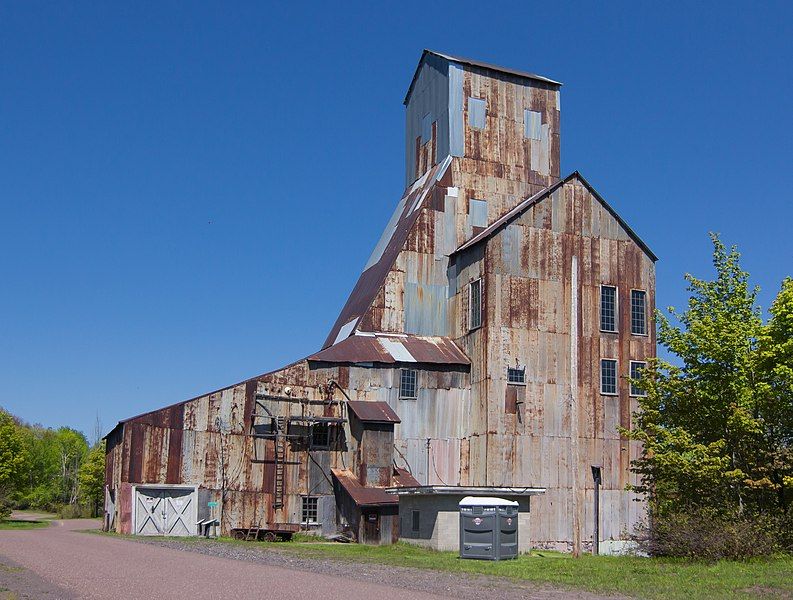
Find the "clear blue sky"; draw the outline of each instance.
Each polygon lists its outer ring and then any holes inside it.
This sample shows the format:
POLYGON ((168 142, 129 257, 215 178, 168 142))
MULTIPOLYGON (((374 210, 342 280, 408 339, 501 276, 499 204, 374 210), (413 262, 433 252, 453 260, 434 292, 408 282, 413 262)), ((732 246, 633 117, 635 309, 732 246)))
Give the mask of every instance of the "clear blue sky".
POLYGON ((727 243, 739 244, 765 309, 793 264, 793 10, 791 4, 651 3, 410 3, 291 6, 157 2, 124 9, 116 3, 39 3, 19 1, 0 4, 0 404, 25 419, 51 426, 66 424, 91 433, 97 412, 107 432, 118 419, 174 402, 274 369, 319 348, 403 189, 403 96, 424 46, 542 74, 562 81, 562 172, 580 170, 658 254, 658 305, 684 304, 684 272, 710 276, 708 230, 719 231, 727 243))

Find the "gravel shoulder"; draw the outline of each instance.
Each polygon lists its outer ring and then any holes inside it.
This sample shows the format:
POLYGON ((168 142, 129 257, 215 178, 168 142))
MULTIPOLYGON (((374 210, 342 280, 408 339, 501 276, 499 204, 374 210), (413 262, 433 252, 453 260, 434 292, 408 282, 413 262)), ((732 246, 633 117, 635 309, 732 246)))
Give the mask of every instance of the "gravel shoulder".
POLYGON ((466 600, 480 600, 484 598, 499 600, 593 600, 607 598, 614 600, 627 597, 621 596, 603 596, 584 591, 554 588, 531 582, 494 577, 384 565, 374 563, 301 556, 288 550, 280 550, 271 546, 263 546, 208 540, 184 540, 124 537, 133 543, 149 544, 172 549, 237 560, 370 583, 375 582, 382 585, 466 600))
POLYGON ((0 600, 36 600, 40 599, 59 600, 74 600, 76 596, 44 579, 33 572, 0 555, 0 600))

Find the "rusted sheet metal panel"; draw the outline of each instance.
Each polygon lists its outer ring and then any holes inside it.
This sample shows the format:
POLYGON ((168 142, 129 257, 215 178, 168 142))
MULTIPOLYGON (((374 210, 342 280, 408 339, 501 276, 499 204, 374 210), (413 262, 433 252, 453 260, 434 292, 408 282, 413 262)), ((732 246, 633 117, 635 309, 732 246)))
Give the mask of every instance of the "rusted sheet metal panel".
POLYGON ((342 363, 413 363, 463 365, 468 365, 470 361, 455 343, 448 338, 411 336, 391 336, 383 334, 359 334, 350 337, 332 346, 310 356, 307 360, 315 362, 342 363))
POLYGON ((392 494, 388 494, 384 491, 386 487, 372 487, 362 485, 350 470, 334 469, 332 471, 333 476, 354 501, 359 506, 381 506, 398 505, 398 497, 392 494))

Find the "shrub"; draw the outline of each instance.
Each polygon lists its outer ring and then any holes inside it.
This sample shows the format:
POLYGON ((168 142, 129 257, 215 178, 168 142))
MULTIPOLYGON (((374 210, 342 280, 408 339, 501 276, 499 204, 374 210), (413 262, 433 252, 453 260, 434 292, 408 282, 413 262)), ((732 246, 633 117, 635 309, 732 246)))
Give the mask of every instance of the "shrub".
POLYGON ((642 526, 638 529, 635 539, 641 552, 654 556, 697 558, 714 561, 722 559, 742 560, 770 555, 787 550, 785 538, 790 536, 782 519, 759 515, 725 515, 709 509, 691 509, 654 516, 650 527, 642 526))
POLYGON ((93 517, 91 506, 76 504, 64 504, 59 507, 57 511, 60 519, 66 519, 89 518, 93 517))

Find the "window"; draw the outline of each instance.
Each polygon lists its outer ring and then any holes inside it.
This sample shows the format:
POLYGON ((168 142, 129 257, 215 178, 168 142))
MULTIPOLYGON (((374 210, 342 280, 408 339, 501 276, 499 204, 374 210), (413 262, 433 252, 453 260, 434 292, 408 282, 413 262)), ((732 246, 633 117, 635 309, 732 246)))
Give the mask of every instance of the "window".
POLYGON ((524 112, 524 137, 528 139, 541 140, 541 129, 542 123, 541 114, 542 113, 525 109, 524 112))
POLYGON ((301 519, 303 524, 314 524, 318 523, 317 517, 318 499, 317 497, 309 496, 302 496, 302 517, 301 519))
POLYGON ((329 449, 330 433, 330 427, 328 423, 320 423, 313 423, 311 429, 311 447, 315 449, 329 449))
POLYGON ((486 121, 486 103, 484 99, 468 97, 468 123, 471 128, 478 129, 484 129, 486 121))
POLYGON ((646 312, 646 292, 642 290, 631 290, 631 330, 632 334, 643 335, 647 335, 646 312))
POLYGON ((601 359, 601 394, 610 395, 617 395, 617 361, 614 359, 601 359))
POLYGON ((469 325, 469 331, 480 327, 482 323, 482 280, 480 279, 471 283, 469 287, 470 289, 469 325))
POLYGON ((507 368, 507 382, 510 384, 525 384, 525 367, 523 368, 507 368))
POLYGON ((410 369, 402 369, 400 376, 400 399, 416 399, 417 395, 417 371, 410 369))
POLYGON ((419 532, 420 528, 420 511, 416 510, 412 510, 412 525, 411 530, 414 532, 419 532))
POLYGON ((617 313, 617 287, 602 285, 601 290, 600 330, 606 332, 617 332, 617 327, 616 315, 617 313))
POLYGON ((640 379, 642 375, 642 371, 646 368, 646 362, 640 361, 630 361, 630 376, 631 380, 630 387, 630 396, 645 396, 646 392, 635 382, 632 380, 640 379))

